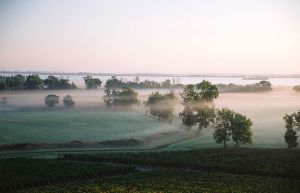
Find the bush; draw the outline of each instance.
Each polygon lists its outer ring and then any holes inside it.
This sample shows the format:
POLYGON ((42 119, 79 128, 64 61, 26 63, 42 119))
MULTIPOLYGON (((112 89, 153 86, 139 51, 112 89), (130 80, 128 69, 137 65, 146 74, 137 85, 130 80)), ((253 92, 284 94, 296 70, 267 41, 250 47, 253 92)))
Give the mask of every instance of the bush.
POLYGON ((63 102, 66 107, 70 107, 69 108, 74 106, 75 105, 75 101, 74 103, 73 99, 71 95, 68 95, 63 98, 63 102))
POLYGON ((52 94, 49 95, 44 98, 44 100, 45 104, 49 107, 53 107, 57 104, 59 103, 59 96, 52 94))

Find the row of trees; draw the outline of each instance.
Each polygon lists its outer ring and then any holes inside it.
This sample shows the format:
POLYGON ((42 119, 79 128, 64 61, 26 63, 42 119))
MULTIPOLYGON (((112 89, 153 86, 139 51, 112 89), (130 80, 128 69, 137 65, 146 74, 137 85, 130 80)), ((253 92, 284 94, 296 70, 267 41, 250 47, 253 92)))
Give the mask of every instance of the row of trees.
POLYGON ((252 84, 245 85, 239 85, 231 83, 229 84, 218 84, 217 86, 221 92, 257 92, 270 91, 272 90, 272 86, 270 82, 268 81, 260 81, 260 82, 252 84))
POLYGON ((41 79, 39 75, 31 75, 25 76, 18 74, 19 75, 5 76, 0 76, 0 90, 27 90, 48 89, 75 89, 76 85, 73 83, 69 83, 69 79, 66 79, 61 77, 49 76, 45 79, 41 79))
MULTIPOLYGON (((51 95, 47 95, 44 99, 45 104, 49 107, 53 107, 57 104, 59 104, 59 98, 60 100, 59 96, 58 96, 54 94, 49 94, 51 95)), ((67 95, 63 98, 63 103, 66 107, 70 108, 74 106, 75 104, 75 102, 72 97, 73 96, 67 95)))

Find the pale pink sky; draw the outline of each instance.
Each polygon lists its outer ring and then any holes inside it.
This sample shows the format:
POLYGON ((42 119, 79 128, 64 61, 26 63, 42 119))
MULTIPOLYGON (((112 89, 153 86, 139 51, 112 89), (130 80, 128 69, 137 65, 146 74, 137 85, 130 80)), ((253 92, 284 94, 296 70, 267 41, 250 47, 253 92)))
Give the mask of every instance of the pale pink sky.
POLYGON ((85 0, 0 0, 0 70, 13 70, 60 71, 121 72, 202 73, 300 73, 300 0, 253 0, 249 1, 235 0, 215 0, 211 1, 197 0, 85 0))

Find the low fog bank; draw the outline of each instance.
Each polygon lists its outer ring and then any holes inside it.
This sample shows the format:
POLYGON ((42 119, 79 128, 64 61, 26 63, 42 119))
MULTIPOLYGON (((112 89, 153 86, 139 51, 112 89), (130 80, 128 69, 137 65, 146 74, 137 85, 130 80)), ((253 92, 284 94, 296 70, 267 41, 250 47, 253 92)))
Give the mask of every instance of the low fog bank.
MULTIPOLYGON (((10 141, 11 143, 26 142, 34 142, 29 140, 35 138, 39 142, 68 142, 73 140, 92 141, 114 140, 131 138, 138 139, 142 139, 147 142, 148 147, 162 147, 165 145, 171 145, 170 148, 179 149, 188 149, 219 146, 212 138, 212 128, 204 129, 198 133, 186 131, 178 116, 183 108, 180 99, 175 108, 173 122, 171 123, 160 121, 152 117, 146 116, 146 109, 143 103, 151 93, 159 90, 162 94, 170 92, 170 89, 144 89, 136 90, 139 94, 140 105, 129 108, 112 108, 106 107, 103 101, 104 91, 102 88, 97 90, 87 90, 83 89, 69 90, 61 90, 49 91, 45 90, 31 91, 8 91, 0 93, 0 97, 7 97, 7 105, 0 105, 0 114, 7 124, 5 127, 0 128, 0 132, 3 139, 1 143, 5 141, 10 141), (48 108, 44 103, 44 97, 49 94, 57 94, 60 98, 60 103, 53 108, 48 108), (76 104, 72 109, 65 108, 62 102, 63 97, 69 94, 72 96, 76 104), (154 141, 155 133, 170 132, 178 132, 170 136, 162 135, 165 138, 159 137, 154 141)), ((285 114, 294 112, 300 110, 300 93, 293 92, 292 87, 283 86, 279 87, 274 87, 272 91, 268 92, 252 93, 221 93, 219 98, 215 102, 216 108, 226 107, 238 112, 244 114, 252 120, 253 142, 249 147, 286 147, 283 136, 284 134, 284 127, 282 118, 285 114)), ((181 90, 175 90, 175 94, 179 99, 181 90)))

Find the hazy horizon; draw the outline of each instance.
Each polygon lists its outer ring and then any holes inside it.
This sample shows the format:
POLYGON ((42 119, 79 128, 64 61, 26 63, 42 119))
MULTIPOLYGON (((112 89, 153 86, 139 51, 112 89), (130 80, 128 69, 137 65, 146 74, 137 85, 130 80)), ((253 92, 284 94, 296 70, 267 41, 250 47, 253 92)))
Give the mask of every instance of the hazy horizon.
POLYGON ((241 1, 235 0, 225 1, 167 0, 163 1, 135 0, 90 1, 51 0, 40 1, 34 0, 0 0, 0 65, 0 71, 44 71, 67 72, 155 73, 180 74, 201 74, 205 73, 214 74, 300 74, 300 1, 292 0, 267 0, 241 1))

